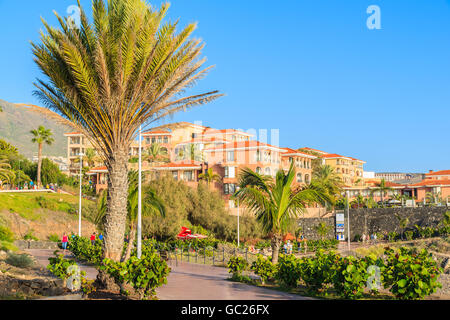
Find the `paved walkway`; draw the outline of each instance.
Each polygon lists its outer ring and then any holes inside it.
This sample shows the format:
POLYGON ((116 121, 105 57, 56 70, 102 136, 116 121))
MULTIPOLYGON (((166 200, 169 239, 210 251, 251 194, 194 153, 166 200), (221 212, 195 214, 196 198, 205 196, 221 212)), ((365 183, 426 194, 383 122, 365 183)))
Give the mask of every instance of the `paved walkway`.
POLYGON ((176 265, 172 261, 169 266, 173 269, 170 274, 166 285, 157 289, 157 295, 159 299, 164 300, 310 300, 310 298, 269 289, 228 281, 225 279, 229 278, 228 270, 225 268, 185 263, 176 265))
MULTIPOLYGON (((219 267, 207 266, 199 264, 179 263, 177 267, 175 262, 168 262, 172 270, 168 277, 166 285, 157 289, 157 295, 159 299, 164 300, 310 300, 311 298, 269 289, 228 281, 226 280, 229 276, 227 269, 219 267)), ((32 249, 24 250, 34 256, 39 264, 45 268, 48 264, 48 258, 52 256, 54 250, 32 249)), ((79 264, 81 270, 85 271, 88 278, 94 280, 97 275, 97 270, 93 267, 79 264)), ((66 258, 73 258, 72 254, 66 254, 66 258)))

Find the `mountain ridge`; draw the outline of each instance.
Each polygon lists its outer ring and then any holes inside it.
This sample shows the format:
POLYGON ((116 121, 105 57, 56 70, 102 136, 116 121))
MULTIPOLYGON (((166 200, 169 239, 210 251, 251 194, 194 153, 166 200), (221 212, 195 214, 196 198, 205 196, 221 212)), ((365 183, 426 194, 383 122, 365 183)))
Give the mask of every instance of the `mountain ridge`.
POLYGON ((38 149, 37 145, 31 142, 32 135, 29 131, 37 129, 40 124, 52 131, 54 140, 53 145, 43 145, 43 154, 46 156, 67 156, 67 139, 64 135, 64 133, 73 131, 73 129, 43 115, 32 111, 27 107, 8 102, 0 99, 0 106, 3 110, 0 114, 0 138, 17 147, 20 153, 31 159, 36 154, 38 149))

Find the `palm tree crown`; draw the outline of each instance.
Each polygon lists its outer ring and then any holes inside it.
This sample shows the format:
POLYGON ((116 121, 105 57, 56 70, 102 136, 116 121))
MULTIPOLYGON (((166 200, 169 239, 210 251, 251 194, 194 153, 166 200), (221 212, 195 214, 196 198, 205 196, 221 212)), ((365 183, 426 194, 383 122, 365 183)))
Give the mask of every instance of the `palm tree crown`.
POLYGON ((45 127, 41 125, 36 130, 32 130, 29 132, 33 135, 32 142, 38 144, 38 158, 37 179, 37 186, 40 187, 41 185, 41 175, 42 155, 42 147, 44 143, 48 145, 50 145, 55 141, 52 137, 52 133, 50 129, 46 129, 45 127))

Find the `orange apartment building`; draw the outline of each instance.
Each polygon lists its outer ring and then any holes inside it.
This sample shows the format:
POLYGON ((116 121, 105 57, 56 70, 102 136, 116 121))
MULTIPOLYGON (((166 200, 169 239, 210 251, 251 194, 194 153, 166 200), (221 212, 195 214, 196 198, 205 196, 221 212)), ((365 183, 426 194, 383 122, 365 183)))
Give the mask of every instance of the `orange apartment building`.
MULTIPOLYGON (((232 214, 236 214, 235 202, 231 198, 238 184, 238 176, 241 169, 247 167, 261 174, 274 176, 279 169, 288 169, 293 161, 296 172, 296 184, 310 183, 312 175, 312 168, 311 161, 317 157, 288 148, 283 148, 263 143, 252 139, 253 135, 245 132, 233 129, 220 130, 184 122, 174 124, 170 129, 149 131, 142 134, 142 147, 144 151, 154 143, 158 143, 168 151, 168 158, 166 162, 156 162, 151 163, 144 158, 142 162, 142 171, 147 172, 153 172, 152 176, 157 177, 162 174, 170 174, 174 179, 184 181, 187 185, 195 187, 199 181, 199 175, 210 168, 221 177, 221 181, 212 183, 212 187, 220 192, 223 196, 227 206, 232 214), (199 159, 190 160, 189 149, 193 144, 200 155, 199 159), (183 158, 179 157, 181 150, 188 150, 183 158)), ((98 192, 107 188, 107 168, 100 164, 88 172, 98 192)), ((69 150, 77 147, 70 138, 74 134, 68 134, 69 140, 69 150)), ((130 150, 130 156, 137 155, 138 147, 130 150)), ((129 163, 130 169, 137 169, 137 163, 129 163)), ((74 150, 67 156, 76 157, 78 150, 74 150)))

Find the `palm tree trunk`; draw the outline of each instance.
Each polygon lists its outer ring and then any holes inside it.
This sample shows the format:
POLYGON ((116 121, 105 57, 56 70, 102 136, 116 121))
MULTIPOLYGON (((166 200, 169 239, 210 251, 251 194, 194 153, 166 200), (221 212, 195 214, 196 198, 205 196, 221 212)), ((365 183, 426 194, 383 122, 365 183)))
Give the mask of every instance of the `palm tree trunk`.
POLYGON ((135 222, 133 220, 130 224, 130 236, 129 241, 127 246, 125 255, 123 259, 123 261, 127 261, 130 258, 132 249, 134 247, 134 243, 136 236, 135 226, 135 222))
MULTIPOLYGON (((108 258, 115 261, 120 261, 122 255, 127 214, 128 178, 128 147, 117 148, 112 153, 106 164, 108 172, 107 209, 104 221, 104 230, 103 253, 104 258, 108 258)), ((113 278, 104 271, 100 270, 97 277, 97 283, 99 287, 111 290, 117 290, 118 287, 113 278)))
POLYGON ((278 263, 278 259, 280 247, 281 239, 281 235, 276 233, 276 234, 273 235, 271 240, 272 254, 272 263, 274 264, 278 263))
POLYGON ((38 150, 38 159, 37 176, 37 188, 40 189, 41 185, 41 174, 42 156, 42 143, 39 143, 38 150))
POLYGON ((105 231, 104 252, 104 256, 115 261, 120 261, 124 242, 125 227, 126 223, 127 211, 128 181, 128 151, 123 148, 113 153, 113 158, 109 159, 109 163, 107 165, 109 174, 108 177, 108 201, 107 212, 105 218, 105 231))

